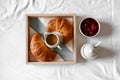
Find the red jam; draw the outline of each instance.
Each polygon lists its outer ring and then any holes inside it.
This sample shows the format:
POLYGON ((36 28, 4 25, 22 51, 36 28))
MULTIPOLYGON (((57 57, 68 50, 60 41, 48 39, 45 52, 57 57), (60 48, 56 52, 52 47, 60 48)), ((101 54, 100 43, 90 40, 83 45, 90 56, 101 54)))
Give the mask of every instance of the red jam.
POLYGON ((97 33, 99 29, 99 25, 98 25, 97 21, 92 18, 86 18, 86 19, 82 21, 81 26, 81 28, 80 28, 83 34, 87 36, 93 36, 97 33))

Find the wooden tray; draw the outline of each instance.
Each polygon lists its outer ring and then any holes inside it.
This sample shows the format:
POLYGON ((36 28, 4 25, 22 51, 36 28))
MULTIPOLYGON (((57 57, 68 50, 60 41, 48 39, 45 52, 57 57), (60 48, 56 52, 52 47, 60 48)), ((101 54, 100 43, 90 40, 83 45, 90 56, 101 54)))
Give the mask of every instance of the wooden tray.
POLYGON ((76 57, 77 59, 76 54, 77 56, 76 51, 76 18, 75 14, 27 14, 26 17, 26 63, 29 64, 71 64, 76 63, 77 60, 76 57), (72 23, 74 31, 73 44, 73 60, 71 61, 66 61, 52 62, 45 62, 35 61, 31 61, 31 58, 33 58, 31 55, 29 46, 30 42, 30 34, 29 19, 32 18, 36 18, 34 17, 47 18, 53 18, 57 17, 68 18, 72 18, 72 23))

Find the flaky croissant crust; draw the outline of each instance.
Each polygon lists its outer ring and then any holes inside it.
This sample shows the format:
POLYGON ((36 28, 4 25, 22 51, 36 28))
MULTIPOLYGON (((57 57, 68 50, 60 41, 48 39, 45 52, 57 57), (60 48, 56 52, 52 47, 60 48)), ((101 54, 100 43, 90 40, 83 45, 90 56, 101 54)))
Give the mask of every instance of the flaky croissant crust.
POLYGON ((71 40, 73 36, 73 28, 69 21, 68 20, 63 18, 57 17, 58 18, 51 19, 48 23, 46 30, 48 32, 57 31, 61 34, 63 39, 63 43, 65 44, 71 40))
POLYGON ((30 44, 30 48, 32 55, 36 58, 41 60, 42 61, 50 61, 54 60, 55 56, 56 56, 56 52, 48 48, 44 43, 41 38, 41 35, 38 33, 34 34, 33 33, 30 44))

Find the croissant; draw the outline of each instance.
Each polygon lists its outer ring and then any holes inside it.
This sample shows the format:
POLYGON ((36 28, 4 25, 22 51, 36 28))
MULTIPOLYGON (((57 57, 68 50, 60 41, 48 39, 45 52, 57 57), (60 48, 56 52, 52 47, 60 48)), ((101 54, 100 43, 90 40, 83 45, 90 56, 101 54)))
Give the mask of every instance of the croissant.
POLYGON ((34 34, 33 33, 32 38, 30 44, 30 48, 32 55, 36 58, 41 60, 42 61, 46 61, 44 62, 49 61, 55 60, 54 59, 56 56, 56 52, 48 48, 44 43, 41 38, 41 35, 38 33, 34 34))
POLYGON ((63 39, 63 43, 65 44, 71 40, 73 36, 73 28, 69 21, 68 20, 63 18, 57 17, 58 18, 51 19, 48 23, 46 30, 48 32, 56 31, 60 33, 63 39))

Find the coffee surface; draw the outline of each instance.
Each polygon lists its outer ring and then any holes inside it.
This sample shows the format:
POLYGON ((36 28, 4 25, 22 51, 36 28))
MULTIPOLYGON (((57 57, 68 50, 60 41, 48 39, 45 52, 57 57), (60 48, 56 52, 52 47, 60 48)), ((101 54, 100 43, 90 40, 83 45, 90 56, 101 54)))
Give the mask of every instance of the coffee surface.
POLYGON ((46 38, 48 44, 51 45, 55 45, 57 43, 57 39, 56 35, 52 34, 51 34, 47 36, 47 40, 46 38))

